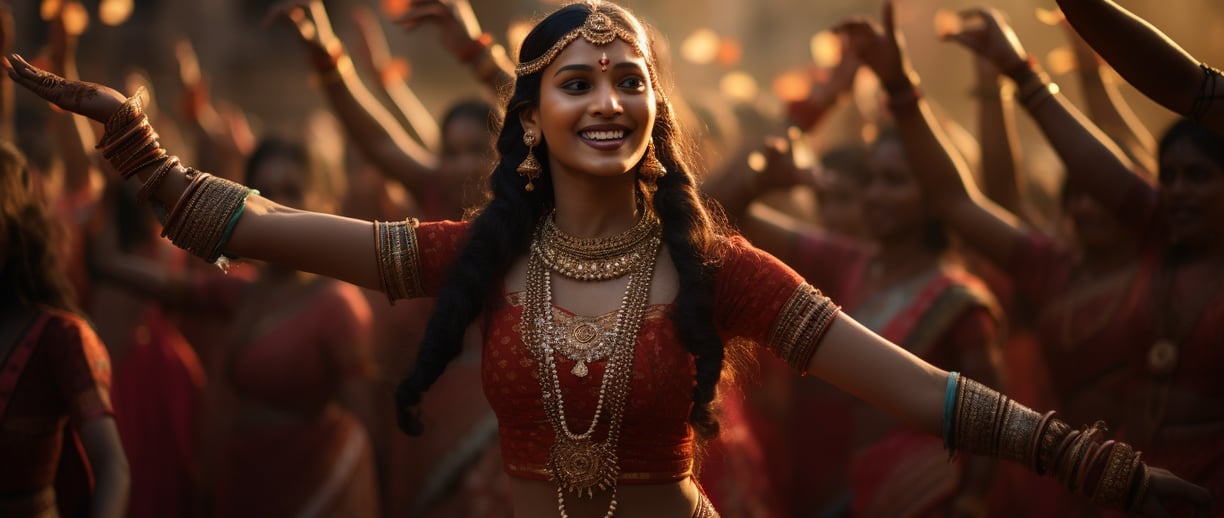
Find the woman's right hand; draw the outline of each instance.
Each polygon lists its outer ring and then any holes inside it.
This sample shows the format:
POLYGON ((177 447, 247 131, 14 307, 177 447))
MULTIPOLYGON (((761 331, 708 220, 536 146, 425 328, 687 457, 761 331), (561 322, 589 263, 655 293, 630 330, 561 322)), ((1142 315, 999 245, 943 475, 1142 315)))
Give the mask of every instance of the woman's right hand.
POLYGON ((126 97, 116 90, 106 86, 90 82, 67 80, 57 75, 31 65, 17 54, 12 54, 3 61, 10 78, 17 84, 64 110, 84 116, 103 124, 126 102, 126 97))
POLYGON ((959 43, 975 53, 991 62, 1003 73, 1013 72, 1027 67, 1029 56, 1003 14, 994 8, 978 8, 961 11, 959 15, 962 21, 960 30, 940 35, 945 41, 950 40, 959 43))

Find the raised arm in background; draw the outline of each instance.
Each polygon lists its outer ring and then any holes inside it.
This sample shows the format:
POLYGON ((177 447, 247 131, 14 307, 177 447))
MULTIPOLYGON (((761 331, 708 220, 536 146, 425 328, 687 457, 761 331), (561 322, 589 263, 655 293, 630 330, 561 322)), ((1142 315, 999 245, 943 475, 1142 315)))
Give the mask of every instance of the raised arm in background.
MULTIPOLYGON (((1011 404, 1005 397, 968 380, 962 380, 915 357, 846 317, 838 316, 834 305, 822 301, 827 328, 822 339, 816 331, 801 334, 814 340, 800 346, 817 349, 798 367, 823 378, 846 391, 934 436, 943 436, 949 449, 980 453, 1031 463, 1035 469, 1050 468, 1074 481, 1090 473, 1052 451, 1055 444, 1076 445, 1077 452, 1090 448, 1094 460, 1116 459, 1127 468, 1110 470, 1131 483, 1102 502, 1150 516, 1163 516, 1167 499, 1185 497, 1204 511, 1210 499, 1206 491, 1162 469, 1145 467, 1131 449, 1110 442, 1097 444, 1098 428, 1080 436, 1064 423, 1011 404), (1018 435, 999 433, 1008 415, 1026 420, 1006 429, 1018 435), (1100 455, 1107 444, 1112 447, 1108 458, 1100 455)), ((198 174, 190 177, 187 170, 158 155, 156 165, 145 165, 139 154, 135 161, 122 159, 116 168, 126 177, 137 176, 152 190, 156 203, 170 207, 169 222, 174 223, 183 210, 197 214, 204 210, 223 212, 214 222, 230 220, 227 251, 275 263, 284 267, 319 273, 370 288, 381 287, 374 228, 366 222, 286 208, 236 186, 198 174), (217 205, 185 209, 174 206, 180 198, 198 199, 180 194, 203 185, 219 193, 218 200, 245 200, 245 212, 236 211, 231 221, 217 205)), ((17 83, 65 109, 111 125, 109 135, 117 135, 116 143, 150 144, 152 138, 132 138, 120 129, 131 128, 135 136, 148 135, 138 105, 114 90, 101 85, 66 80, 33 67, 15 55, 4 61, 10 75, 17 83)), ((550 491, 526 495, 533 509, 555 509, 550 491)), ((210 257, 227 241, 224 234, 221 240, 203 239, 205 248, 193 250, 210 257)), ((200 240, 188 235, 182 242, 191 249, 200 240)), ((887 25, 892 30, 891 5, 887 25)), ((200 228, 210 235, 216 228, 200 228)))
POLYGON ((1126 211, 1126 203, 1138 193, 1150 193, 1153 189, 1147 179, 1135 173, 1134 165, 1118 147, 1059 93, 1058 89, 1028 55, 1001 13, 992 9, 975 9, 962 12, 963 17, 981 22, 966 25, 966 30, 948 37, 991 61, 1015 82, 1018 99, 1032 117, 1064 163, 1071 184, 1093 196, 1097 201, 1116 213, 1126 211))
POLYGON ((414 193, 424 192, 423 186, 437 169, 437 158, 415 141, 388 110, 378 102, 355 73, 351 59, 346 53, 340 40, 332 31, 330 22, 322 2, 317 0, 304 7, 292 4, 278 8, 270 16, 291 21, 310 54, 311 61, 319 75, 321 86, 354 145, 387 176, 398 180, 414 193))
POLYGON ((211 99, 207 79, 203 73, 192 44, 185 38, 176 43, 175 52, 179 68, 178 75, 183 92, 180 115, 194 137, 197 167, 231 180, 238 180, 242 174, 243 165, 255 146, 255 137, 246 116, 239 108, 225 103, 215 102, 211 99))
POLYGON ((402 58, 394 58, 389 50, 389 46, 380 24, 380 19, 372 9, 366 6, 355 6, 352 12, 353 19, 361 36, 353 51, 362 58, 357 61, 368 68, 378 80, 374 86, 395 106, 398 112, 397 116, 424 147, 436 152, 441 147, 441 129, 429 111, 407 84, 410 71, 410 64, 402 58))
POLYGON ((1156 171, 1156 143, 1152 134, 1142 123, 1122 95, 1116 75, 1110 68, 1069 24, 1062 23, 1074 55, 1077 75, 1083 92, 1082 96, 1087 115, 1096 124, 1120 146, 1130 159, 1149 173, 1154 175, 1156 171))
MULTIPOLYGON (((50 128, 58 143, 57 148, 63 161, 64 171, 64 193, 79 193, 91 187, 90 180, 96 166, 91 157, 96 141, 89 119, 69 113, 55 113, 49 119, 50 128)), ((50 50, 48 57, 51 71, 70 80, 79 79, 75 54, 78 38, 88 23, 88 13, 76 0, 70 0, 63 3, 49 22, 50 50)), ((98 190, 92 198, 100 197, 102 191, 98 190)))
MULTIPOLYGON (((1026 198, 1027 184, 1021 174, 1019 165, 1020 147, 1015 127, 1015 115, 1013 89, 1001 81, 1002 77, 995 65, 984 58, 978 57, 973 61, 978 84, 973 91, 978 102, 978 136, 981 149, 981 172, 984 194, 1004 209, 1017 216, 1031 226, 1043 226, 1043 219, 1033 211, 1026 198)), ((919 166, 918 175, 923 174, 919 166)))
POLYGON ((928 104, 918 89, 918 78, 904 52, 903 38, 892 27, 892 8, 885 8, 884 29, 866 21, 854 21, 840 25, 839 30, 848 35, 851 47, 865 64, 875 72, 889 97, 888 103, 901 138, 907 159, 927 198, 927 204, 936 212, 939 219, 953 228, 977 249, 997 262, 1010 256, 1012 246, 1023 233, 1016 218, 984 195, 978 188, 968 166, 949 141, 928 104))
POLYGON ((488 87, 495 98, 512 87, 514 79, 514 65, 503 46, 494 43, 491 35, 482 31, 473 9, 467 0, 424 0, 410 2, 407 12, 396 22, 408 29, 413 29, 427 23, 436 24, 440 30, 441 43, 457 59, 471 69, 476 79, 488 87))
POLYGON ((1125 79, 1142 93, 1161 105, 1218 131, 1224 131, 1224 101, 1224 86, 1219 71, 1201 63, 1158 29, 1112 0, 1058 0, 1059 5, 1070 24, 1089 45, 1125 79))

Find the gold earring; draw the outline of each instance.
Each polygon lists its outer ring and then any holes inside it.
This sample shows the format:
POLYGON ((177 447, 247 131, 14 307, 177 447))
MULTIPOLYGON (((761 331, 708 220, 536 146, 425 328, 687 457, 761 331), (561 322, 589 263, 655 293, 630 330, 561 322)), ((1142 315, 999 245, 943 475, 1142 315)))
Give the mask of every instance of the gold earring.
POLYGON ((517 168, 518 174, 528 180, 524 190, 529 192, 534 191, 533 180, 539 177, 542 168, 539 162, 534 155, 533 150, 537 143, 536 135, 533 131, 529 130, 524 133, 523 139, 524 144, 528 146, 528 153, 526 157, 523 161, 517 168))
POLYGON ((649 186, 653 186, 657 181, 667 173, 667 169, 657 158, 654 151, 653 141, 648 146, 641 163, 639 170, 639 174, 643 181, 649 186))

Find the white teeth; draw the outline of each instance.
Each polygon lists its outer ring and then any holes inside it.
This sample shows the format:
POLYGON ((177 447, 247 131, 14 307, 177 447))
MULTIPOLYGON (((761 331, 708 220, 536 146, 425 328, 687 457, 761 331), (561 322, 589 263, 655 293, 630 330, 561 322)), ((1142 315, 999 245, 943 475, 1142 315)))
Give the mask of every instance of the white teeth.
POLYGON ((623 130, 607 130, 605 131, 584 131, 580 133, 582 137, 589 140, 614 140, 623 138, 625 131, 623 130))

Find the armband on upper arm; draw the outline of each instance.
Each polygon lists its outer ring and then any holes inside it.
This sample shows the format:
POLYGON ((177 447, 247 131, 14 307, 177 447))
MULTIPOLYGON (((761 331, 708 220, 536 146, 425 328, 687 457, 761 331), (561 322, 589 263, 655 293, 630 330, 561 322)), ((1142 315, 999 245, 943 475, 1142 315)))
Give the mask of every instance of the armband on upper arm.
POLYGON ((402 221, 388 222, 375 221, 375 236, 377 263, 381 287, 391 303, 399 299, 423 296, 424 292, 420 277, 420 256, 416 232, 419 222, 416 218, 408 218, 402 221))
POLYGON ((798 286, 777 315, 768 335, 767 346, 776 356, 802 373, 806 373, 807 367, 825 332, 841 310, 832 300, 806 282, 798 286))

